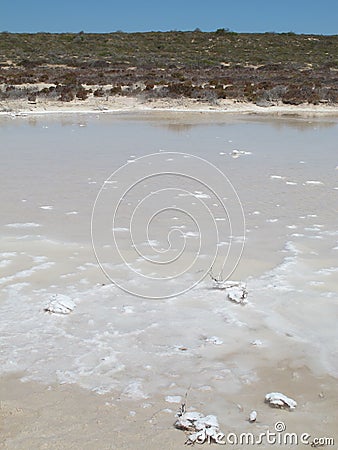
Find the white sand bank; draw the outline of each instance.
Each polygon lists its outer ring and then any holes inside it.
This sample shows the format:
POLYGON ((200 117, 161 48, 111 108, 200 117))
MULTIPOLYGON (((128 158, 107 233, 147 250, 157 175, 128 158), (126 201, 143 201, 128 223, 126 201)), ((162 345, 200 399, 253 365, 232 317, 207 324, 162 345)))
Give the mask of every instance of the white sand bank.
POLYGON ((278 115, 291 114, 308 116, 323 115, 338 115, 338 105, 316 105, 304 104, 296 106, 292 105, 278 105, 266 107, 257 106, 256 104, 231 100, 219 100, 212 104, 197 100, 184 98, 180 99, 145 100, 133 97, 118 97, 100 98, 91 97, 83 101, 79 100, 75 100, 68 103, 55 100, 39 100, 35 103, 29 102, 25 100, 0 101, 0 115, 15 114, 74 113, 122 112, 127 111, 153 111, 216 112, 258 114, 278 115))

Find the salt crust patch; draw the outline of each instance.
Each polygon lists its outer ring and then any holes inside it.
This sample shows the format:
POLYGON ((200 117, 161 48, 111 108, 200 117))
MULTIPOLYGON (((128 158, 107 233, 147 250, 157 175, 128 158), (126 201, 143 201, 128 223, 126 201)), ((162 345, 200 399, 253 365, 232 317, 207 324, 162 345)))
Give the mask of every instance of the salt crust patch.
POLYGON ((12 263, 12 260, 8 260, 4 259, 5 260, 0 261, 0 268, 2 268, 6 267, 12 263))
POLYGON ((34 274, 36 271, 49 269, 51 267, 56 264, 54 263, 56 262, 46 262, 39 265, 32 267, 32 268, 20 271, 13 275, 1 278, 0 279, 0 283, 5 283, 20 278, 27 278, 34 274))
POLYGON ((324 185, 324 183, 320 181, 313 180, 309 180, 305 182, 305 185, 324 185))
POLYGON ((138 400, 145 399, 149 397, 142 391, 142 385, 141 381, 133 381, 123 390, 122 395, 131 399, 138 400))
POLYGON ((180 396, 166 396, 165 399, 166 402, 171 403, 181 403, 182 399, 182 397, 180 396))
POLYGON ((276 175, 270 175, 270 179, 278 179, 285 180, 285 177, 284 176, 276 175))
POLYGON ((6 224, 5 226, 9 228, 34 228, 41 227, 41 224, 36 223, 32 222, 29 222, 25 223, 14 223, 6 224))

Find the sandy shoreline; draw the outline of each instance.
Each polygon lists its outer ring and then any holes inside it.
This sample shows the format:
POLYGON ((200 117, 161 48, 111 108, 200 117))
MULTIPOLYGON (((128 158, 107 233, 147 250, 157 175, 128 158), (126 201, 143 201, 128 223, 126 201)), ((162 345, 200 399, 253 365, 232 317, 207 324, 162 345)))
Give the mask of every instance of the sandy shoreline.
POLYGON ((43 114, 99 113, 132 112, 136 112, 157 111, 162 112, 166 111, 181 112, 206 112, 274 115, 298 115, 311 117, 314 116, 334 116, 338 115, 338 106, 301 104, 297 106, 280 104, 266 107, 258 106, 253 103, 242 102, 231 100, 219 100, 214 104, 186 98, 178 99, 145 100, 134 97, 110 97, 107 99, 91 97, 84 101, 76 100, 71 102, 49 101, 40 100, 35 103, 22 100, 0 101, 0 115, 43 114))
POLYGON ((1 402, 1 433, 0 448, 16 449, 102 449, 142 448, 143 444, 148 441, 153 443, 152 448, 159 448, 163 440, 170 439, 171 443, 164 448, 183 448, 184 436, 172 427, 173 419, 172 415, 165 412, 160 413, 152 408, 144 410, 143 416, 134 415, 135 405, 111 405, 107 396, 103 397, 85 391, 75 386, 46 386, 35 383, 21 383, 14 377, 9 377, 2 381, 2 389, 7 388, 11 394, 9 399, 1 402), (158 426, 158 416, 161 416, 161 427, 158 426))
MULTIPOLYGON (((166 402, 164 397, 158 396, 139 401, 115 397, 110 394, 99 395, 73 384, 46 385, 35 382, 20 382, 20 374, 13 374, 1 378, 0 389, 1 406, 0 411, 0 448, 11 450, 45 449, 52 450, 80 450, 145 449, 154 450, 161 449, 170 450, 186 448, 184 444, 186 437, 184 433, 173 426, 179 404, 166 402)), ((334 379, 330 377, 315 377, 303 366, 295 370, 287 366, 273 369, 261 368, 262 381, 254 387, 249 385, 240 392, 219 397, 219 401, 223 406, 223 414, 219 418, 221 431, 226 435, 230 433, 252 433, 256 436, 268 430, 273 433, 275 424, 281 421, 285 424, 287 432, 296 433, 300 436, 304 433, 310 434, 309 443, 315 438, 327 437, 336 439, 336 414, 329 413, 336 410, 337 387, 334 379), (264 395, 277 387, 282 391, 297 399, 298 405, 294 412, 272 408, 264 403, 264 395), (258 410, 258 421, 252 425, 246 420, 251 409, 258 410)), ((212 393, 205 393, 203 401, 200 394, 191 390, 188 396, 187 405, 206 414, 214 414, 208 405, 212 393)), ((261 448, 271 448, 271 444, 262 443, 261 448)))
POLYGON ((141 406, 141 402, 129 401, 112 401, 111 395, 99 395, 81 388, 76 385, 45 385, 31 382, 22 384, 19 373, 1 378, 0 389, 1 404, 0 409, 0 449, 7 449, 90 450, 97 449, 101 450, 147 448, 184 449, 185 434, 173 427, 174 414, 164 410, 173 405, 167 404, 163 401, 155 407, 151 404, 147 407, 141 406))

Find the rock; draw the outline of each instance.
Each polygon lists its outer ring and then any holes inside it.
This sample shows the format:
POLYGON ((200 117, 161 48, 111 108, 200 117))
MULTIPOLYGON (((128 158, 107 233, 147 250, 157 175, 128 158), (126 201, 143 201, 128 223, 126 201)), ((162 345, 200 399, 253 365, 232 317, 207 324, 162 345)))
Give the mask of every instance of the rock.
POLYGON ((227 295, 228 299, 234 302, 243 304, 247 303, 247 299, 248 293, 245 283, 232 281, 227 281, 217 280, 216 278, 212 278, 214 283, 214 289, 225 290, 227 295))
POLYGON ((175 428, 186 431, 194 431, 196 430, 195 423, 204 416, 201 413, 197 412, 186 412, 178 416, 177 420, 174 424, 175 428))
POLYGON ((186 444, 193 444, 197 442, 201 444, 205 442, 209 443, 212 442, 217 442, 220 434, 218 420, 216 416, 212 415, 202 416, 204 415, 196 411, 190 412, 184 412, 183 414, 180 412, 177 414, 178 418, 174 424, 175 427, 181 430, 185 431, 190 432, 187 439, 186 444))
POLYGON ((240 303, 244 304, 247 303, 247 297, 248 293, 245 287, 246 286, 233 286, 235 287, 228 288, 226 292, 227 294, 228 299, 236 303, 240 303))
POLYGON ((44 309, 44 311, 52 313, 61 314, 65 315, 70 313, 74 310, 75 306, 75 304, 71 298, 65 295, 61 294, 55 294, 50 297, 50 300, 48 304, 44 309))
POLYGON ((275 392, 273 392, 265 395, 265 402, 269 403, 271 406, 279 408, 283 408, 287 407, 291 410, 295 409, 297 405, 296 401, 288 397, 281 393, 275 392))
POLYGON ((257 412, 254 410, 250 412, 249 417, 249 422, 252 423, 256 421, 257 417, 257 412))

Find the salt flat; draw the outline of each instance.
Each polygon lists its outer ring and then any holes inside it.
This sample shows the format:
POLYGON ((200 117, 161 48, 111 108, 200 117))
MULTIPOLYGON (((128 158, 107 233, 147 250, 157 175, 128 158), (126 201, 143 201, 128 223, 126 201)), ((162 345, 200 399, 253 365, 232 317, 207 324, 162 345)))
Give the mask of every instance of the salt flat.
MULTIPOLYGON (((135 444, 156 431, 152 448, 178 448, 185 436, 170 428, 178 405, 165 399, 188 396, 188 405, 217 416, 223 430, 247 431, 246 415, 256 408, 261 422, 254 427, 271 427, 277 419, 283 419, 289 430, 330 436, 335 432, 338 365, 337 360, 337 152, 338 122, 336 118, 274 117, 171 112, 165 113, 84 114, 1 118, 1 274, 0 321, 2 344, 0 358, 4 389, 1 398, 4 402, 6 448, 40 448, 35 434, 25 431, 33 410, 40 418, 39 431, 51 424, 54 410, 69 417, 63 429, 71 429, 78 414, 89 426, 89 449, 98 437, 94 416, 100 410, 104 431, 112 422, 121 447, 111 447, 113 436, 106 431, 100 448, 135 448, 135 444), (249 293, 247 305, 232 304, 221 290, 214 290, 207 270, 219 274, 231 246, 231 258, 223 268, 235 280, 245 281, 249 293), (298 408, 290 414, 264 406, 264 394, 278 389, 296 399, 298 408), (67 316, 45 313, 44 308, 51 294, 69 295, 77 307, 67 316), (136 189, 124 190, 116 217, 112 220, 114 192, 140 178, 146 167, 162 175, 138 181, 136 189), (92 247, 91 228, 93 205, 101 188, 104 194, 94 219, 98 262, 92 247), (222 183, 201 160, 209 162, 232 183, 222 183), (80 398, 81 410, 76 412, 77 402, 60 404, 68 395, 80 398), (8 411, 23 410, 14 417, 18 425, 12 430, 8 411), (133 427, 140 421, 145 424, 144 437, 139 429, 135 439, 133 427), (246 219, 242 224, 237 201, 231 186, 237 194, 246 219), (126 164, 126 173, 110 176, 126 164), (128 417, 128 428, 121 424, 122 417, 128 417), (94 412, 87 406, 93 401, 97 407, 94 412), (53 405, 41 415, 44 404, 53 405), (31 397, 32 390, 37 393, 37 400, 31 397), (145 159, 153 153, 156 159, 145 159)), ((61 448, 86 448, 82 441, 68 438, 61 448)))

